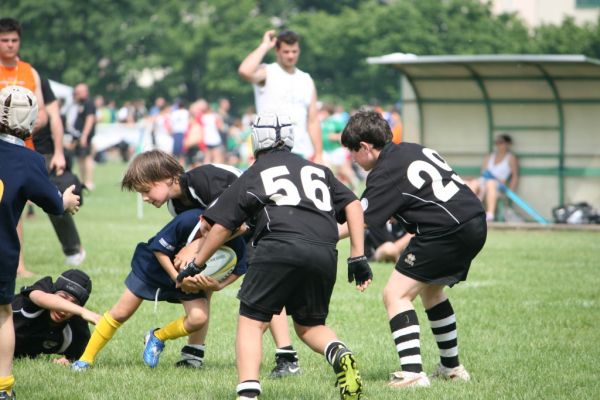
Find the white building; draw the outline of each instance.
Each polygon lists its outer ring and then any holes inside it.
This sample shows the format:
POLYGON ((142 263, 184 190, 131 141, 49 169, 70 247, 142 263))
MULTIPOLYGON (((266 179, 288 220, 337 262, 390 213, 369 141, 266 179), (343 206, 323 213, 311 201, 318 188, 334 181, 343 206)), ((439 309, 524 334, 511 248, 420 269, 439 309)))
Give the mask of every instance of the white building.
POLYGON ((494 14, 511 13, 516 12, 525 22, 529 27, 535 27, 544 24, 549 24, 560 25, 565 17, 573 17, 577 24, 589 23, 596 23, 600 12, 600 0, 480 0, 483 2, 492 2, 492 10, 494 14))

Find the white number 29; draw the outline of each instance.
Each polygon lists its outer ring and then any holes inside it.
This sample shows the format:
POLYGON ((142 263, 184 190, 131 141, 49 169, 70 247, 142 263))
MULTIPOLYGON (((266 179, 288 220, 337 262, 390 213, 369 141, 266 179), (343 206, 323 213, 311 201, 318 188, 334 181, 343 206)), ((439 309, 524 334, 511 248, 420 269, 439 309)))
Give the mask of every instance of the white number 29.
MULTIPOLYGON (((419 175, 423 172, 431 177, 431 183, 434 196, 442 202, 446 202, 454 196, 460 190, 455 182, 451 182, 444 186, 442 182, 442 176, 436 167, 446 171, 452 171, 451 167, 442 159, 436 151, 428 148, 424 148, 423 153, 432 163, 427 162, 422 160, 418 160, 411 163, 407 171, 407 176, 410 182, 418 189, 422 188, 426 181, 419 175)), ((457 182, 464 185, 464 181, 457 175, 453 173, 452 179, 457 182)))
MULTIPOLYGON (((295 206, 299 204, 301 200, 300 194, 295 184, 291 180, 281 177, 291 174, 286 166, 277 166, 265 170, 261 172, 261 177, 266 193, 278 206, 289 205, 295 206)), ((300 176, 302 185, 302 189, 306 197, 313 202, 318 209, 326 212, 331 211, 331 199, 329 190, 325 182, 318 178, 325 178, 325 172, 318 168, 311 166, 305 166, 300 171, 300 176), (322 199, 317 196, 318 192, 321 195, 322 199), (314 174, 318 177, 313 179, 314 174)))

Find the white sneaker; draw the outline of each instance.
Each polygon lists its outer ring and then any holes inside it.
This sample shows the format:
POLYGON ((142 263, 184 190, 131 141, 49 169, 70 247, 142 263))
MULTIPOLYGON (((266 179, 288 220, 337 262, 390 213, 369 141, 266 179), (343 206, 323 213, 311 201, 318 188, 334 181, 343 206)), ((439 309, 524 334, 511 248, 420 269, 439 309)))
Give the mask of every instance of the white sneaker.
POLYGON ((390 374, 390 380, 387 386, 400 388, 407 387, 430 387, 430 381, 426 374, 423 372, 418 373, 405 371, 397 371, 390 374))
POLYGON ((65 263, 65 265, 70 266, 79 266, 82 264, 86 257, 86 253, 84 249, 81 249, 78 253, 68 256, 66 256, 65 263))
POLYGON ((467 382, 471 379, 470 375, 462 364, 458 366, 453 368, 449 368, 442 365, 438 364, 437 368, 431 375, 431 379, 442 379, 456 381, 463 381, 467 382))

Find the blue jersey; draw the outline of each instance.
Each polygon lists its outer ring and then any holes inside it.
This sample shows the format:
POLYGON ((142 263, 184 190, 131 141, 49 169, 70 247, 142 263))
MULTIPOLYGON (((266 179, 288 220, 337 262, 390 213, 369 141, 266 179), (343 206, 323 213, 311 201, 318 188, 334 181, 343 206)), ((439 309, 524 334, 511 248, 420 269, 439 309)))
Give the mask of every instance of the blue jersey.
MULTIPOLYGON (((190 299, 183 295, 183 291, 175 290, 175 283, 165 271, 153 253, 159 252, 168 256, 172 259, 188 242, 192 235, 202 213, 202 209, 193 209, 182 212, 174 217, 171 221, 146 243, 139 243, 136 248, 131 263, 131 274, 135 274, 135 282, 143 282, 143 289, 138 283, 133 287, 134 277, 128 277, 126 284, 133 293, 148 300, 160 300, 173 301, 190 299)), ((232 273, 241 277, 247 269, 246 253, 245 248, 247 243, 240 236, 225 244, 232 248, 236 253, 238 261, 232 273)))
POLYGON ((59 191, 50 181, 43 157, 39 154, 21 145, 22 141, 12 136, 0 134, 0 281, 4 280, 8 281, 15 278, 20 248, 16 227, 26 202, 30 200, 50 214, 60 215, 64 212, 62 197, 59 191))

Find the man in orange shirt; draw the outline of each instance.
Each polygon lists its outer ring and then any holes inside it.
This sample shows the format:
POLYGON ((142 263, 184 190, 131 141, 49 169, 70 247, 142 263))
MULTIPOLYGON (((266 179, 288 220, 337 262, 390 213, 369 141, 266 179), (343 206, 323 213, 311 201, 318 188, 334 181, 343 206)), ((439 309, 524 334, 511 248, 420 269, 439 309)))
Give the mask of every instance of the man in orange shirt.
MULTIPOLYGON (((36 96, 38 103, 39 110, 37 120, 33 130, 34 134, 41 127, 47 124, 47 116, 42 95, 39 75, 35 69, 29 64, 19 59, 18 55, 20 50, 21 26, 17 20, 10 18, 0 18, 0 89, 10 85, 24 86, 33 92, 36 96)), ((33 148, 32 143, 29 147, 33 148)))

